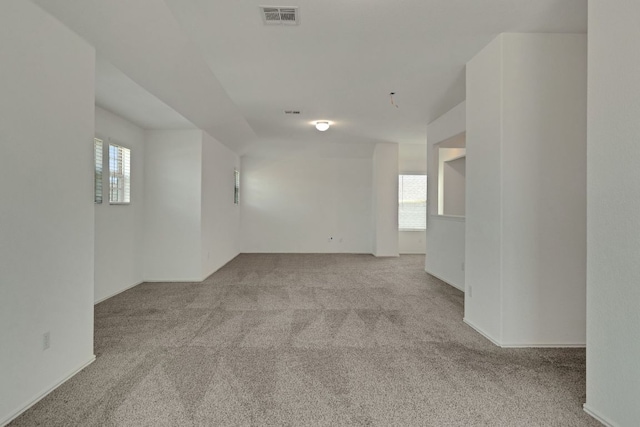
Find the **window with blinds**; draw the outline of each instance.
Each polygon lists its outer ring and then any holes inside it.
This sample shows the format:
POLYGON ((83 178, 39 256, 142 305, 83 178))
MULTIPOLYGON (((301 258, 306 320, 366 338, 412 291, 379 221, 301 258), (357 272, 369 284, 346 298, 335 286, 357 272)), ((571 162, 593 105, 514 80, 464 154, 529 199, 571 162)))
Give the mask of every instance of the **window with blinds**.
POLYGON ((94 141, 94 204, 101 204, 103 200, 103 141, 99 139, 95 138, 94 141))
POLYGON ((130 204, 131 171, 130 164, 130 149, 116 145, 109 144, 109 204, 130 204))
POLYGON ((398 211, 399 225, 399 230, 406 231, 417 231, 426 229, 426 211, 427 179, 426 175, 399 175, 399 207, 398 211))
POLYGON ((239 204, 239 195, 240 179, 240 175, 238 170, 234 170, 234 204, 239 204))

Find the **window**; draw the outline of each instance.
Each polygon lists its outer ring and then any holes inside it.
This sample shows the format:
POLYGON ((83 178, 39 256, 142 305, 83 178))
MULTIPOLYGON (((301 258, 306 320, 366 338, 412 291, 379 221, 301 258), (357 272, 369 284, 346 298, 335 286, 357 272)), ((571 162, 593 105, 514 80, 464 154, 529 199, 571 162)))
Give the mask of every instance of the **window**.
POLYGON ((116 145, 109 144, 109 200, 110 204, 126 204, 130 203, 130 188, 131 184, 130 163, 130 149, 116 145))
POLYGON ((399 208, 398 212, 399 224, 399 230, 409 231, 426 230, 426 209, 427 179, 426 175, 399 175, 399 208))
POLYGON ((103 200, 103 173, 102 175, 103 167, 103 141, 99 139, 95 138, 94 141, 94 203, 101 204, 103 200))
POLYGON ((239 193, 240 179, 240 175, 238 170, 234 170, 234 204, 239 204, 239 193))

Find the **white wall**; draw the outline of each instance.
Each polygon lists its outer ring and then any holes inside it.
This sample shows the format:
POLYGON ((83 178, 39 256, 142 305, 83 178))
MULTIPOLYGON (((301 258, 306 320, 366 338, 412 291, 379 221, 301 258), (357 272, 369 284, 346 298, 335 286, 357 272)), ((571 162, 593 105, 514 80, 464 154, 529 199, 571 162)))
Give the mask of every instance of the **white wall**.
POLYGON ((451 218, 438 215, 439 171, 439 144, 445 141, 451 140, 464 134, 466 127, 466 103, 463 102, 431 123, 427 127, 428 173, 428 217, 426 243, 425 271, 441 279, 459 289, 464 291, 465 281, 465 273, 463 267, 465 256, 465 218, 451 218))
POLYGON ((502 187, 503 303, 503 342, 517 344, 585 344, 586 312, 586 158, 587 52, 587 35, 519 34, 506 34, 503 48, 503 141, 502 160, 503 176, 502 187))
POLYGON ((398 239, 398 157, 398 144, 386 143, 377 143, 374 149, 373 158, 373 194, 372 198, 373 204, 374 234, 373 255, 378 256, 399 256, 398 239))
POLYGON ((398 154, 399 174, 414 174, 418 175, 422 174, 426 174, 427 168, 427 161, 426 144, 398 144, 398 154))
POLYGON ((586 35, 566 34, 503 34, 495 40, 467 65, 467 178, 466 249, 467 293, 464 318, 499 344, 507 346, 580 345, 585 343, 586 194, 586 35))
POLYGON ((446 216, 434 216, 429 219, 427 239, 426 272, 442 280, 456 288, 464 292, 465 276, 464 266, 465 258, 465 219, 461 218, 446 216))
POLYGON ((236 256, 240 250, 240 206, 234 203, 234 169, 240 170, 240 160, 236 154, 204 132, 202 148, 202 226, 201 238, 202 242, 202 277, 206 278, 236 256))
POLYGON ((94 50, 77 36, 32 3, 18 0, 7 0, 0 2, 0 141, 3 150, 0 158, 0 320, 0 426, 6 422, 93 359, 93 313, 94 213, 93 208, 94 50), (50 348, 43 351, 43 334, 50 331, 50 348))
POLYGON ((464 156, 460 158, 444 162, 443 169, 443 211, 444 215, 465 216, 465 178, 466 160, 464 156))
POLYGON ((201 234, 202 154, 203 132, 199 130, 172 130, 168 131, 146 131, 144 211, 144 281, 198 281, 202 279, 203 269, 201 256, 202 246, 201 234))
POLYGON ((372 146, 359 144, 345 145, 328 143, 322 146, 309 147, 290 154, 276 157, 261 157, 243 156, 241 182, 242 252, 355 253, 372 253, 372 146))
POLYGON ((128 121, 100 107, 96 107, 95 116, 95 128, 96 136, 104 141, 104 153, 108 153, 108 144, 113 143, 131 149, 131 203, 127 205, 110 205, 108 199, 109 180, 108 175, 108 156, 103 154, 103 204, 95 204, 95 271, 94 275, 95 285, 94 298, 97 303, 143 281, 143 265, 144 193, 144 131, 128 121))
POLYGON ((638 261, 640 252, 640 190, 639 181, 640 149, 639 141, 640 129, 640 85, 637 72, 640 68, 640 54, 634 41, 640 39, 640 28, 636 20, 640 14, 640 2, 628 0, 590 0, 589 5, 589 98, 588 121, 588 193, 587 346, 587 411, 613 426, 640 426, 640 407, 637 400, 640 392, 640 265, 638 261))
MULTIPOLYGON (((398 151, 399 175, 415 175, 426 174, 427 164, 426 144, 399 144, 398 151)), ((426 230, 422 231, 398 231, 398 238, 399 254, 424 254, 426 250, 426 230)))
POLYGON ((501 124, 502 70, 501 66, 502 48, 502 35, 486 47, 467 64, 467 156, 466 175, 467 179, 466 194, 466 228, 465 235, 466 283, 467 295, 470 290, 473 296, 465 297, 465 319, 477 328, 497 341, 501 341, 501 308, 500 301, 502 289, 501 254, 501 189, 502 175, 500 155, 502 149, 501 124))

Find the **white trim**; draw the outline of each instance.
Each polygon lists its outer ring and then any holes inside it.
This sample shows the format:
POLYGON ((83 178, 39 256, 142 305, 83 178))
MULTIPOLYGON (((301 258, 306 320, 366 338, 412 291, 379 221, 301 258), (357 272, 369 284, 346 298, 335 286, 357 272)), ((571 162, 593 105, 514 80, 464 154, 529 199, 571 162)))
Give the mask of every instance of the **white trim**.
POLYGON ((502 345, 481 329, 475 325, 465 317, 462 321, 472 328, 477 332, 490 341, 490 342, 499 347, 502 347, 502 345))
POLYGON ((583 410, 589 415, 604 425, 608 427, 618 427, 618 424, 615 423, 604 416, 597 411, 590 407, 585 403, 584 405, 583 403, 583 410))
POLYGON ((466 218, 465 216, 445 215, 431 214, 433 215, 429 215, 428 219, 435 220, 446 220, 460 222, 465 222, 466 218))
POLYGON ((586 348, 586 344, 582 343, 506 343, 501 345, 502 348, 586 348))
POLYGON ((195 278, 177 279, 173 278, 175 279, 146 279, 142 282, 149 283, 198 283, 202 281, 200 278, 195 278))
POLYGON ((103 297, 93 303, 96 305, 104 301, 121 293, 132 288, 141 284, 145 282, 144 281, 140 281, 136 283, 135 283, 115 292, 107 296, 103 297))
POLYGON ((448 160, 444 161, 444 163, 446 163, 457 160, 462 158, 466 158, 466 148, 461 148, 464 149, 465 149, 465 153, 452 158, 448 160))
POLYGON ((93 355, 89 360, 57 382, 52 386, 48 388, 39 394, 24 405, 18 410, 0 422, 0 426, 5 426, 18 417, 53 391, 78 373, 89 365, 95 361, 96 357, 97 356, 93 355))
POLYGON ((461 286, 457 284, 452 283, 452 282, 437 275, 431 272, 425 267, 425 272, 432 276, 433 276, 451 286, 459 290, 464 293, 465 291, 464 286, 461 286))
POLYGON ((483 336, 489 340, 495 345, 502 348, 585 348, 587 344, 581 343, 501 343, 490 336, 481 329, 475 325, 466 318, 464 318, 463 321, 483 336))

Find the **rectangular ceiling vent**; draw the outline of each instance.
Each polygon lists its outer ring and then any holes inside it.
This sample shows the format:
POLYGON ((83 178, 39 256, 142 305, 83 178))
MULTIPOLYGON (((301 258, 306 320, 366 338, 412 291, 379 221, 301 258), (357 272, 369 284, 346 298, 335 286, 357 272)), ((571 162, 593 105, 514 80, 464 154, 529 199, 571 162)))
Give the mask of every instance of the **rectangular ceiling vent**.
POLYGON ((301 115, 302 113, 302 111, 300 110, 284 110, 284 114, 287 115, 301 115))
POLYGON ((260 6, 263 22, 267 25, 297 25, 299 22, 299 13, 297 7, 264 6, 260 6))

